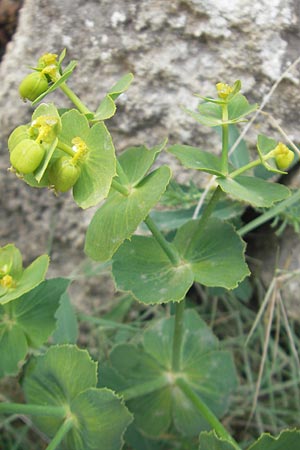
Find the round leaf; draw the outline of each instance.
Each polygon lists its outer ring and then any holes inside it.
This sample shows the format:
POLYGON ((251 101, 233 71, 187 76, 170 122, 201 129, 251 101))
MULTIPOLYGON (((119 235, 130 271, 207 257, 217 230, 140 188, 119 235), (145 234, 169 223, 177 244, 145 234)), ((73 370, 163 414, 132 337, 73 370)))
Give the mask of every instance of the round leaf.
POLYGON ((64 448, 70 450, 76 450, 99 449, 99 445, 106 450, 120 450, 123 446, 123 435, 125 430, 132 420, 132 416, 118 396, 108 389, 102 389, 90 388, 78 395, 71 403, 70 408, 73 414, 76 418, 76 425, 68 434, 65 439, 64 448))
POLYGON ((54 315, 59 303, 60 296, 65 290, 69 284, 69 280, 57 279, 53 279, 42 283, 34 289, 14 301, 0 307, 0 376, 7 374, 13 375, 17 373, 28 351, 28 344, 34 347, 38 347, 45 342, 55 327, 55 320, 54 315))
MULTIPOLYGON (((24 381, 24 391, 27 402, 38 405, 51 405, 55 406, 70 405, 71 401, 79 394, 89 388, 96 386, 97 378, 97 364, 92 361, 87 351, 78 349, 77 347, 69 345, 63 345, 61 346, 54 346, 49 349, 46 354, 37 358, 29 368, 29 372, 24 381)), ((61 425, 61 420, 57 418, 52 418, 45 416, 40 416, 35 419, 38 426, 43 431, 52 437, 61 425)))
POLYGON ((189 266, 183 262, 179 266, 174 266, 154 238, 138 236, 133 236, 131 241, 126 241, 120 248, 113 258, 113 275, 118 289, 126 291, 131 291, 137 299, 146 304, 161 303, 172 301, 178 301, 185 297, 187 292, 194 280, 193 273, 189 266))
POLYGON ((112 139, 104 123, 96 123, 91 129, 86 137, 85 142, 88 147, 88 155, 81 167, 81 173, 79 178, 73 188, 73 193, 74 199, 79 206, 84 209, 95 205, 108 196, 112 180, 115 175, 115 152, 112 139))
POLYGON ((198 229, 202 219, 188 222, 179 229, 174 240, 174 243, 182 257, 189 263, 190 267, 193 272, 195 281, 208 286, 217 286, 232 289, 250 273, 244 259, 245 244, 238 235, 230 224, 224 223, 216 219, 210 219, 200 234, 198 229))
POLYGON ((236 384, 236 376, 231 354, 218 350, 218 342, 207 325, 200 318, 194 310, 184 312, 184 328, 181 352, 180 371, 172 373, 172 347, 174 327, 174 317, 160 320, 144 333, 143 347, 136 347, 124 344, 113 349, 110 356, 112 368, 118 376, 107 376, 104 381, 114 389, 124 391, 124 397, 131 387, 128 402, 129 409, 135 414, 135 425, 144 433, 154 437, 167 432, 172 423, 180 433, 191 436, 198 434, 201 429, 207 428, 207 424, 193 406, 176 385, 176 376, 180 375, 201 398, 217 416, 221 416, 227 410, 230 395, 236 384))
POLYGON ((260 436, 260 437, 255 443, 250 446, 248 450, 280 450, 284 449, 291 450, 298 450, 300 447, 300 430, 283 430, 279 436, 274 437, 267 433, 260 436))
MULTIPOLYGON (((38 357, 34 363, 29 366, 29 374, 25 377, 24 388, 25 395, 28 402, 37 405, 46 405, 66 406, 66 416, 73 417, 73 424, 63 440, 63 448, 67 450, 74 450, 99 449, 99 442, 106 450, 120 450, 123 443, 123 435, 128 424, 132 421, 132 417, 120 399, 110 390, 96 388, 97 376, 97 363, 93 362, 86 351, 70 345, 51 347, 45 355, 38 357)), ((35 420, 40 429, 52 437, 59 429, 64 419, 54 418, 47 415, 47 411, 44 416, 39 416, 35 420)))
POLYGON ((226 440, 220 438, 216 435, 215 431, 210 431, 212 432, 204 432, 200 433, 199 440, 200 445, 199 446, 199 450, 236 450, 236 449, 231 443, 226 440))

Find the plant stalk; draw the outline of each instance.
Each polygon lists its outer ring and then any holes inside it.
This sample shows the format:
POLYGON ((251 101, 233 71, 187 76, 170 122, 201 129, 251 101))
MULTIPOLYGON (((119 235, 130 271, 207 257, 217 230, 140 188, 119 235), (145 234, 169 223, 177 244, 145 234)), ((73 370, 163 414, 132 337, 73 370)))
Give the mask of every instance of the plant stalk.
MULTIPOLYGON (((222 124, 222 154, 221 158, 222 164, 222 171, 224 175, 228 175, 228 154, 229 148, 228 150, 229 140, 229 128, 227 123, 223 123, 225 124, 222 124)), ((225 104, 222 104, 222 121, 224 122, 228 121, 228 107, 227 103, 223 103, 225 104)))
POLYGON ((182 340, 184 331, 184 319, 185 299, 180 302, 176 303, 175 308, 175 313, 174 332, 173 336, 172 359, 172 371, 177 372, 180 370, 181 362, 182 340))
POLYGON ((248 170, 253 168, 261 164, 261 160, 259 159, 256 160, 251 162, 244 166, 237 169, 230 173, 230 178, 233 178, 248 170))
POLYGON ((173 265, 176 266, 180 264, 180 258, 177 252, 171 243, 167 241, 155 223, 149 215, 148 215, 144 221, 144 222, 147 226, 156 240, 168 257, 173 265))
POLYGON ((57 148, 63 151, 69 155, 73 157, 76 153, 70 146, 64 143, 59 140, 58 139, 57 148))
POLYGON ((128 188, 117 181, 113 179, 112 182, 111 187, 123 195, 127 197, 128 197, 130 192, 128 188))
POLYGON ((2 402, 4 403, 0 403, 0 414, 21 414, 37 416, 47 416, 51 417, 62 418, 61 419, 65 417, 66 411, 65 407, 59 406, 52 406, 28 404, 10 403, 2 402))
POLYGON ((285 200, 280 203, 267 211, 241 228, 236 232, 241 236, 243 236, 254 229, 260 226, 282 212, 288 207, 292 205, 300 200, 300 189, 293 194, 285 200))
POLYGON ((78 109, 81 113, 86 114, 91 114, 91 111, 85 106, 77 95, 69 88, 65 82, 59 85, 60 88, 64 93, 78 109))
POLYGON ((185 395, 192 403, 202 416, 211 426, 216 432, 219 437, 229 442, 233 445, 236 450, 241 450, 240 446, 237 443, 228 432, 219 420, 211 410, 207 406, 187 383, 184 379, 178 378, 176 381, 177 386, 180 388, 185 395))
POLYGON ((57 449, 57 448, 67 433, 69 432, 73 425, 73 420, 72 418, 68 418, 63 422, 61 426, 58 430, 51 442, 47 447, 46 450, 53 450, 57 449))

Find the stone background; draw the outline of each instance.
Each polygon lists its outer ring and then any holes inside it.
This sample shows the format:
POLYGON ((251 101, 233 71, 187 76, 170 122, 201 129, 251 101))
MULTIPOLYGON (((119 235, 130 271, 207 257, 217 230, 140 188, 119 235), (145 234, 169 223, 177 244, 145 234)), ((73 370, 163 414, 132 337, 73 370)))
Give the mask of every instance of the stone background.
MULTIPOLYGON (((32 111, 30 105, 19 100, 17 88, 19 83, 28 72, 27 66, 34 65, 41 54, 48 52, 59 53, 63 48, 67 48, 67 59, 77 59, 79 63, 69 83, 91 109, 96 107, 108 89, 124 74, 130 71, 135 75, 134 83, 128 92, 120 98, 117 115, 107 123, 119 152, 128 145, 145 143, 150 146, 160 142, 167 136, 170 143, 182 143, 199 146, 210 151, 218 151, 216 136, 211 130, 197 124, 180 109, 181 104, 194 109, 198 102, 193 93, 213 94, 218 81, 232 82, 241 78, 244 92, 251 101, 260 102, 283 72, 299 55, 300 43, 300 2, 296 0, 139 0, 132 1, 119 0, 25 0, 19 19, 17 30, 8 46, 0 66, 0 224, 0 246, 12 241, 19 247, 28 262, 51 247, 52 266, 49 274, 69 275, 83 258, 84 233, 93 213, 92 209, 84 212, 78 209, 67 194, 56 199, 48 190, 32 190, 6 170, 9 164, 6 140, 11 130, 29 119, 32 111)), ((300 111, 299 66, 282 80, 265 109, 273 115, 296 144, 300 142, 300 111)), ((278 134, 264 119, 263 123, 256 123, 246 137, 249 145, 254 146, 257 132, 269 133, 276 138, 278 134)), ((299 239, 293 235, 292 239, 283 240, 279 244, 286 249, 290 241, 294 252, 290 268, 299 268, 299 239)), ((57 91, 48 99, 64 106, 67 102, 57 91)), ((93 285, 83 288, 85 296, 98 293, 96 280, 93 285)), ((262 266, 273 270, 272 254, 262 266)), ((171 164, 178 178, 182 176, 172 159, 171 164)), ((288 295, 297 302, 295 290, 288 295)), ((114 288, 105 285, 110 293, 114 288)))

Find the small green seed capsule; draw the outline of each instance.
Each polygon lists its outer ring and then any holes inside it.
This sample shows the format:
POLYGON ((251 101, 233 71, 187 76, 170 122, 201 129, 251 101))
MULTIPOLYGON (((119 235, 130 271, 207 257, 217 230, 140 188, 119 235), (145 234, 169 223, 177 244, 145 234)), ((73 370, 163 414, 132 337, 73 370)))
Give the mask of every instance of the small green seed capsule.
POLYGON ((66 192, 74 186, 78 179, 81 171, 79 166, 78 166, 72 162, 72 157, 62 156, 55 161, 51 166, 49 170, 49 179, 50 183, 54 185, 55 190, 58 192, 66 192))
POLYGON ((28 174, 34 172, 38 167, 42 161, 45 154, 45 149, 39 144, 37 142, 30 139, 25 139, 20 142, 17 145, 12 151, 10 155, 10 161, 13 167, 19 172, 23 174, 28 174))
POLYGON ((33 101, 37 98, 48 89, 48 82, 46 77, 43 73, 39 72, 33 72, 25 77, 21 83, 19 87, 19 92, 21 96, 24 100, 29 99, 27 100, 33 101))
POLYGON ((24 125, 21 125, 14 129, 12 133, 10 135, 8 139, 8 148, 10 152, 22 141, 29 138, 28 130, 28 126, 24 125))

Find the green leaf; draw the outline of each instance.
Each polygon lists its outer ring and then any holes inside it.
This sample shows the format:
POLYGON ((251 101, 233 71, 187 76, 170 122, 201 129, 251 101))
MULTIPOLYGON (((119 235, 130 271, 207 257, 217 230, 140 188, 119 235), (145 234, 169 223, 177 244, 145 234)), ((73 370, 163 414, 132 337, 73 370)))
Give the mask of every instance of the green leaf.
POLYGON ((14 323, 13 326, 10 322, 3 314, 3 307, 0 307, 0 352, 1 356, 0 363, 0 378, 7 375, 16 375, 24 361, 27 353, 28 347, 25 335, 21 327, 14 323))
POLYGON ((115 114, 116 110, 115 100, 124 92, 128 89, 133 80, 133 74, 129 73, 121 78, 109 91, 98 107, 95 115, 92 121, 106 120, 110 118, 115 114))
MULTIPOLYGON (((63 448, 67 450, 82 450, 98 448, 100 442, 106 450, 120 450, 123 442, 123 434, 128 424, 132 421, 132 417, 120 399, 112 392, 107 389, 96 389, 97 375, 97 363, 93 362, 87 352, 70 345, 52 346, 46 354, 37 358, 35 362, 31 364, 24 382, 24 391, 28 403, 47 406, 65 406, 67 415, 71 414, 74 419, 73 426, 63 440, 63 448)), ((62 424, 63 419, 47 416, 46 413, 35 418, 36 425, 45 433, 53 437, 62 424)))
POLYGON ((236 450, 234 446, 231 443, 224 439, 222 439, 216 435, 215 431, 210 431, 212 432, 201 432, 199 438, 200 445, 199 446, 199 450, 236 450))
POLYGON ((206 126, 213 127, 222 125, 222 110, 220 105, 213 103, 209 102, 200 103, 198 107, 199 112, 195 112, 185 108, 183 110, 201 124, 206 126))
POLYGON ((134 78, 133 74, 131 73, 127 73, 110 89, 108 93, 112 98, 114 100, 118 97, 129 88, 134 78))
MULTIPOLYGON (((174 329, 174 317, 160 320, 144 333, 142 348, 124 344, 113 349, 110 356, 111 365, 119 376, 120 384, 118 388, 118 378, 114 376, 114 382, 110 385, 112 378, 108 376, 102 382, 107 384, 114 389, 123 391, 125 398, 128 388, 132 387, 131 393, 135 392, 127 402, 129 408, 135 415, 135 425, 144 434, 157 438, 162 434, 167 433, 172 423, 182 435, 194 436, 198 434, 201 429, 207 428, 207 424, 188 399, 184 397, 175 382, 176 374, 172 372, 172 344, 174 329), (143 391, 146 380, 148 389, 152 382, 153 390, 143 391), (157 381, 165 379, 165 385, 157 381)), ((219 351, 217 340, 209 328, 193 310, 184 312, 184 330, 180 366, 180 374, 215 414, 221 416, 227 410, 230 395, 236 384, 236 375, 230 353, 219 351)))
POLYGON ((31 290, 43 281, 49 265, 49 259, 48 255, 43 255, 39 257, 29 265, 26 269, 22 270, 22 258, 18 249, 14 245, 10 244, 0 249, 0 305, 3 305, 22 296, 22 295, 31 290), (12 285, 9 287, 5 287, 5 285, 1 284, 1 277, 6 275, 12 277, 12 285), (7 264, 9 268, 9 270, 1 275, 1 270, 3 271, 7 264))
POLYGON ((200 170, 211 174, 216 175, 222 176, 222 165, 221 158, 217 156, 194 147, 186 145, 173 145, 167 150, 171 153, 174 154, 185 167, 200 170))
MULTIPOLYGON (((248 450, 280 450, 284 449, 291 450, 298 450, 300 445, 300 430, 283 430, 278 437, 274 437, 266 433, 261 435, 257 441, 249 447, 248 446, 248 450)), ((215 430, 210 432, 204 432, 200 433, 199 440, 200 444, 199 446, 199 450, 236 450, 235 446, 226 440, 221 438, 216 435, 215 430)))
POLYGON ((165 190, 171 176, 170 169, 166 166, 162 166, 151 173, 131 190, 127 197, 117 192, 112 193, 104 204, 95 214, 88 228, 86 236, 85 250, 88 256, 97 261, 105 261, 109 260, 125 239, 129 239, 139 225, 147 216, 153 207, 158 201, 165 190))
POLYGON ((300 446, 300 430, 283 430, 278 437, 274 437, 267 433, 260 436, 260 437, 255 443, 250 446, 248 450, 280 450, 284 449, 289 450, 299 450, 300 446))
POLYGON ((194 274, 194 280, 207 286, 218 286, 233 289, 250 273, 244 259, 245 244, 240 238, 232 226, 217 219, 209 219, 204 229, 199 234, 199 229, 200 220, 189 221, 182 227, 178 231, 173 242, 182 256, 189 264, 194 274))
POLYGON ((100 104, 94 117, 93 120, 94 121, 106 120, 112 117, 115 113, 117 108, 116 107, 114 100, 112 99, 110 95, 106 95, 100 104))
POLYGON ((55 331, 53 334, 53 339, 55 344, 75 344, 78 338, 78 324, 75 311, 71 303, 69 295, 65 292, 61 297, 60 301, 60 305, 56 312, 55 317, 57 319, 57 323, 55 331))
POLYGON ((175 267, 161 248, 155 239, 151 237, 133 236, 131 240, 125 242, 114 256, 112 270, 117 288, 121 290, 130 291, 140 301, 147 304, 162 303, 173 301, 178 301, 184 298, 194 279, 193 273, 189 266, 183 262, 181 265, 175 267))
MULTIPOLYGON (((65 404, 70 405, 71 401, 79 394, 89 388, 96 386, 97 376, 97 363, 92 361, 87 351, 78 349, 77 347, 70 345, 62 345, 60 346, 53 346, 47 351, 45 355, 37 357, 29 366, 24 382, 24 391, 27 402, 38 405, 47 405, 60 406, 65 404)), ((57 418, 50 418, 46 416, 40 416, 36 418, 37 426, 46 433, 53 436, 61 424, 61 420, 57 418)))
POLYGON ((161 442, 156 440, 152 440, 143 435, 133 424, 127 429, 125 436, 125 440, 128 445, 130 445, 130 449, 131 448, 135 450, 162 450, 165 448, 161 442))
POLYGON ((228 106, 228 115, 229 119, 232 123, 236 123, 240 121, 244 117, 249 114, 257 110, 258 106, 257 104, 249 104, 249 103, 245 96, 244 96, 240 94, 237 94, 229 101, 228 106))
POLYGON ((134 236, 130 241, 123 244, 113 258, 112 272, 118 289, 132 292, 135 297, 140 301, 147 304, 162 303, 181 300, 186 294, 191 285, 196 281, 207 286, 218 286, 233 290, 249 273, 244 257, 245 245, 231 225, 222 222, 216 219, 210 219, 205 228, 199 233, 200 220, 193 220, 188 222, 179 229, 173 242, 181 257, 181 264, 174 266, 154 238, 150 237, 134 236))
POLYGON ((79 162, 81 171, 79 178, 73 188, 73 195, 76 202, 81 208, 85 209, 95 205, 105 198, 106 198, 110 189, 112 179, 115 175, 115 152, 111 137, 107 129, 103 123, 97 123, 90 130, 86 117, 76 110, 71 110, 62 115, 62 131, 59 138, 66 145, 72 146, 72 140, 76 137, 80 137, 88 147, 88 152, 84 160, 79 162))
POLYGON ((123 435, 127 427, 132 420, 132 416, 124 405, 121 399, 111 391, 107 389, 101 389, 91 388, 79 394, 70 404, 72 413, 76 416, 77 424, 76 428, 67 435, 65 442, 65 448, 69 450, 77 450, 98 449, 101 442, 101 448, 107 450, 120 450, 124 444, 123 435))
MULTIPOLYGON (((51 137, 52 141, 48 142, 43 141, 42 145, 44 148, 46 153, 42 163, 34 173, 34 180, 36 180, 39 185, 42 181, 42 186, 44 184, 42 180, 45 175, 45 173, 57 145, 57 136, 61 130, 61 120, 57 109, 54 104, 41 103, 35 110, 32 116, 32 124, 39 116, 48 116, 54 124, 50 127, 52 128, 51 137)), ((31 177, 27 175, 25 178, 29 185, 31 177)))
MULTIPOLYGON (((167 231, 177 229, 185 223, 193 218, 193 215, 195 211, 195 206, 187 209, 184 208, 175 210, 155 210, 151 211, 150 216, 154 221, 160 230, 167 231)), ((228 199, 221 199, 218 203, 213 213, 212 212, 212 217, 218 218, 223 221, 233 219, 241 216, 244 211, 243 205, 239 202, 228 199)), ((148 229, 143 224, 142 229, 148 229)), ((199 217, 201 217, 202 211, 201 209, 200 212, 199 217)))
POLYGON ((59 278, 45 281, 40 284, 34 289, 12 302, 0 307, 0 351, 1 355, 0 364, 0 377, 4 374, 16 374, 28 351, 28 346, 38 348, 44 343, 51 334, 55 326, 55 320, 54 316, 55 312, 58 307, 60 298, 67 288, 70 280, 59 278))
POLYGON ((259 155, 262 164, 268 171, 281 174, 286 174, 287 172, 277 169, 275 161, 271 159, 267 162, 264 158, 264 155, 268 154, 270 151, 274 150, 278 143, 276 140, 272 139, 269 138, 264 135, 259 135, 257 139, 257 148, 259 155))
POLYGON ((243 119, 244 117, 257 109, 257 104, 250 105, 245 97, 238 93, 228 102, 228 120, 224 121, 222 119, 222 103, 218 102, 213 103, 210 101, 202 103, 198 106, 198 113, 185 109, 184 110, 196 120, 202 124, 208 126, 212 127, 219 126, 223 124, 232 124, 244 121, 243 119))
POLYGON ((59 80, 54 83, 50 85, 50 87, 32 102, 33 106, 40 102, 44 97, 55 90, 70 77, 74 70, 77 64, 77 61, 71 61, 63 72, 61 78, 60 76, 59 80))
POLYGON ((136 186, 144 177, 151 167, 159 153, 163 150, 165 146, 167 141, 166 140, 158 145, 150 149, 144 146, 134 147, 129 148, 124 151, 119 157, 119 161, 125 173, 128 180, 128 184, 131 186, 136 186))
POLYGON ((276 202, 280 201, 286 198, 291 194, 288 188, 282 185, 275 183, 270 183, 256 177, 238 176, 233 179, 229 177, 225 178, 218 177, 216 181, 220 185, 221 189, 233 198, 258 207, 270 207, 276 202))

